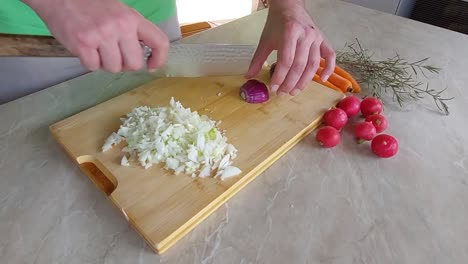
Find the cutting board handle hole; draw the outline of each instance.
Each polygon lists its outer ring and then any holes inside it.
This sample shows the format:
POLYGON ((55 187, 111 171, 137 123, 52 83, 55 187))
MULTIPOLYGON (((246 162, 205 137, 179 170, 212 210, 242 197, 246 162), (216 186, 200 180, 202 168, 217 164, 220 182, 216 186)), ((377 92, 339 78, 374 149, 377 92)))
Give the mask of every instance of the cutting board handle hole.
POLYGON ((77 159, 82 170, 92 181, 97 187, 100 190, 108 196, 116 189, 117 185, 117 180, 110 174, 106 174, 99 168, 104 166, 97 166, 101 164, 96 159, 90 159, 87 157, 81 157, 77 159))

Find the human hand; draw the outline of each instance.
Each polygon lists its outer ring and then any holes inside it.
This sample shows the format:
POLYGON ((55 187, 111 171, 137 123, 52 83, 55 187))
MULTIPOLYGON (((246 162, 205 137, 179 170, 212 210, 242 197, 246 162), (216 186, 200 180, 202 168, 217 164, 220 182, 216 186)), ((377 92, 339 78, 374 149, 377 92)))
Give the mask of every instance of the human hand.
POLYGON ((298 3, 298 1, 278 0, 276 1, 270 1, 270 7, 266 24, 262 33, 259 44, 253 58, 249 69, 246 75, 248 79, 258 74, 267 58, 273 50, 277 50, 278 59, 275 70, 271 79, 271 88, 274 93, 288 93, 294 96, 300 93, 305 87, 311 81, 319 66, 321 57, 325 58, 325 66, 320 77, 325 82, 333 72, 335 68, 336 55, 332 47, 325 39, 305 9, 303 3, 298 3))
POLYGON ((166 61, 169 44, 167 36, 157 27, 134 10, 117 0, 24 0, 31 8, 35 10, 45 23, 54 37, 72 53, 80 58, 82 65, 90 71, 101 69, 111 72, 137 70, 143 67, 144 63, 143 52, 140 41, 152 49, 152 53, 147 62, 147 67, 150 71, 162 66, 166 61))

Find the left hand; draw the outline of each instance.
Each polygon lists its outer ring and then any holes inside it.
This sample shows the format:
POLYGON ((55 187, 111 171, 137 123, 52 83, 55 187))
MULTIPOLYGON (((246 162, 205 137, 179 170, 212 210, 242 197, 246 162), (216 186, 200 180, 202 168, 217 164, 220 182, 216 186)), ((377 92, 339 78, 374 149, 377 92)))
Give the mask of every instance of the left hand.
MULTIPOLYGON (((268 17, 257 48, 245 78, 251 78, 259 73, 265 61, 273 50, 278 50, 278 58, 274 74, 271 79, 271 90, 275 93, 287 93, 293 96, 299 94, 312 79, 320 64, 321 57, 325 59, 325 66, 320 77, 325 82, 333 72, 335 68, 336 55, 333 49, 323 36, 302 4, 297 2, 290 4, 278 4, 277 6, 271 5, 269 11, 268 17)), ((285 1, 281 3, 286 3, 289 1, 285 1)))

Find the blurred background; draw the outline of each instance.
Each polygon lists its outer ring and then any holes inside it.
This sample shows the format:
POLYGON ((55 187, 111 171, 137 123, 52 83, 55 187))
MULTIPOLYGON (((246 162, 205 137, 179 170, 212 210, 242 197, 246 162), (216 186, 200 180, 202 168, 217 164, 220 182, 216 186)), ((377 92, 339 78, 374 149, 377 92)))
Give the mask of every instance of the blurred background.
MULTIPOLYGON (((468 0, 343 0, 369 8, 397 15, 462 33, 468 34, 468 0)), ((222 24, 247 15, 266 7, 266 0, 177 0, 180 24, 185 25, 201 22, 206 22, 212 27, 222 24)))
POLYGON ((205 21, 215 24, 222 24, 244 16, 248 15, 257 10, 258 1, 248 0, 177 0, 177 6, 179 21, 182 25, 205 21))

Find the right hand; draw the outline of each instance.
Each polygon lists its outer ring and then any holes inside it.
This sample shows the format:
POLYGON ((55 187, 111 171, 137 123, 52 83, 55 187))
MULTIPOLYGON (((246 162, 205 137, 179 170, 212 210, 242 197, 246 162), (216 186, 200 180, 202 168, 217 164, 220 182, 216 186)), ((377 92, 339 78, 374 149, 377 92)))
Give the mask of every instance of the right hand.
POLYGON ((166 61, 169 44, 167 36, 157 27, 134 10, 117 0, 31 0, 26 2, 35 10, 45 23, 54 37, 72 53, 80 58, 82 65, 90 71, 94 71, 100 69, 114 73, 124 71, 138 70, 144 66, 143 51, 139 41, 141 41, 153 50, 147 64, 148 70, 152 71, 162 66, 166 61))
POLYGON ((320 65, 321 58, 325 59, 325 66, 321 74, 322 81, 327 81, 329 77, 334 71, 336 57, 335 52, 316 25, 307 11, 304 5, 303 1, 291 0, 269 0, 270 6, 268 16, 257 48, 246 76, 247 78, 251 78, 259 73, 264 63, 273 50, 278 50, 278 59, 275 70, 271 78, 271 88, 272 92, 289 94, 294 96, 300 93, 312 80, 320 65))

